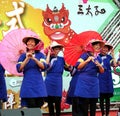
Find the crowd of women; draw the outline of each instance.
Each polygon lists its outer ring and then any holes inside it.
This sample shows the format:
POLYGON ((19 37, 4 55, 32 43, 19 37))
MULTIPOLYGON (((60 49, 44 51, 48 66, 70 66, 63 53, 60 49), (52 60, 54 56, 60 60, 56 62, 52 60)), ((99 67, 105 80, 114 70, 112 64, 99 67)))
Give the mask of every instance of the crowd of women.
MULTIPOLYGON (((33 37, 26 37, 22 39, 24 43, 27 46, 26 53, 21 54, 16 65, 17 72, 23 72, 23 79, 20 91, 21 107, 34 108, 43 106, 44 102, 48 102, 49 116, 60 116, 61 112, 62 83, 63 85, 62 79, 63 71, 66 70, 70 72, 72 79, 71 79, 66 102, 72 105, 72 116, 88 116, 88 109, 90 109, 90 116, 95 116, 96 110, 96 104, 99 98, 102 116, 108 116, 110 109, 110 97, 112 97, 114 92, 113 85, 111 69, 111 66, 115 66, 120 65, 120 57, 116 63, 114 53, 113 46, 100 40, 96 40, 94 39, 90 41, 85 47, 86 51, 80 56, 75 66, 71 66, 65 63, 63 52, 65 47, 58 43, 54 42, 51 43, 50 48, 46 54, 43 54, 40 50, 35 47, 42 42, 39 38, 33 37), (45 74, 45 81, 43 78, 42 72, 46 73, 45 74), (104 100, 106 104, 106 111, 104 108, 104 100)), ((7 94, 4 76, 4 68, 0 64, 0 95, 1 103, 7 101, 7 94)))

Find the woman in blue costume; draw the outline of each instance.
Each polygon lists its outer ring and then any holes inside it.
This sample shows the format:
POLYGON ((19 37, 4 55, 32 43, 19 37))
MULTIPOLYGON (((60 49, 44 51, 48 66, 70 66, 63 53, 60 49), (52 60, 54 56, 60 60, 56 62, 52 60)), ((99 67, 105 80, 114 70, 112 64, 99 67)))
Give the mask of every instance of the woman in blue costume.
POLYGON ((112 75, 111 66, 115 66, 116 68, 117 64, 114 56, 114 52, 112 48, 114 48, 109 44, 105 43, 105 44, 100 53, 100 56, 102 60, 104 67, 105 71, 104 69, 104 73, 100 74, 99 73, 98 79, 99 77, 100 92, 100 105, 102 116, 109 116, 110 108, 110 97, 114 96, 113 95, 114 90, 113 88, 113 84, 112 75), (106 114, 104 109, 104 108, 106 108, 106 114), (109 54, 107 53, 111 52, 111 54, 109 54))
POLYGON ((73 66, 70 66, 69 70, 72 78, 70 82, 68 90, 67 95, 66 101, 67 103, 72 105, 72 116, 80 116, 80 114, 81 114, 78 106, 79 104, 79 97, 74 96, 74 93, 76 85, 78 78, 79 70, 75 69, 77 68, 73 66))
POLYGON ((0 109, 2 109, 3 102, 6 102, 7 100, 7 92, 5 79, 4 74, 5 74, 5 70, 1 64, 0 65, 0 109))
POLYGON ((39 38, 30 36, 32 37, 27 37, 23 39, 23 42, 26 44, 27 48, 27 52, 22 54, 18 60, 18 62, 16 66, 18 72, 23 72, 23 79, 20 91, 21 102, 21 106, 23 107, 25 106, 29 108, 41 107, 42 106, 44 102, 44 98, 47 97, 47 93, 45 84, 43 80, 42 73, 43 69, 44 71, 46 67, 47 67, 45 58, 44 54, 40 52, 41 51, 35 49, 36 46, 42 42, 39 38))
MULTIPOLYGON (((74 94, 77 97, 79 97, 79 105, 76 106, 78 106, 80 111, 78 112, 80 113, 79 116, 88 116, 88 107, 90 104, 90 116, 95 116, 96 110, 96 103, 98 99, 99 95, 99 86, 98 73, 103 73, 104 71, 104 69, 102 65, 101 64, 101 59, 98 55, 94 56, 94 54, 100 51, 100 49, 104 44, 105 43, 99 40, 91 40, 87 46, 86 47, 86 51, 88 52, 83 53, 78 60, 76 64, 77 71, 78 69, 79 71, 78 78, 75 89, 74 94)), ((77 114, 76 116, 78 116, 77 114)))
POLYGON ((46 61, 47 61, 48 65, 49 65, 46 73, 46 77, 45 82, 47 90, 48 95, 47 102, 48 102, 49 114, 51 116, 55 116, 54 108, 54 104, 55 102, 56 116, 60 116, 61 106, 62 89, 62 77, 64 69, 64 66, 65 64, 63 56, 60 55, 61 52, 62 54, 63 46, 59 44, 58 43, 53 41, 53 43, 51 45, 51 50, 49 50, 46 61), (51 52, 52 50, 52 54, 51 56, 51 52))

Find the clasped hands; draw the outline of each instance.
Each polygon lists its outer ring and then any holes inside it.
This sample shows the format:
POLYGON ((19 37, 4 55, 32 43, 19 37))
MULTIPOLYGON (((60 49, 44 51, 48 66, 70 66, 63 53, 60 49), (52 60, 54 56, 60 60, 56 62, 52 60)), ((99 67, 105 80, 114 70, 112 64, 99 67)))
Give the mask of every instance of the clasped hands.
POLYGON ((29 59, 34 59, 35 58, 33 53, 29 52, 26 53, 26 58, 29 59))
POLYGON ((91 61, 95 63, 97 65, 95 66, 102 67, 102 65, 98 62, 100 61, 96 60, 94 56, 90 56, 87 58, 87 62, 90 62, 91 61))

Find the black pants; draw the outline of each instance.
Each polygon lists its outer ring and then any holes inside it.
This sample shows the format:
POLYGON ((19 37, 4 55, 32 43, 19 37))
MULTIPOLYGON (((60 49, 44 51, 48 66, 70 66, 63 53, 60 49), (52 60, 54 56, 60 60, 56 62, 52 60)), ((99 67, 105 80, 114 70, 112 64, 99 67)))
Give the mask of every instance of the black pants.
POLYGON ((77 98, 74 102, 73 107, 77 106, 76 107, 76 110, 78 111, 73 110, 74 113, 72 113, 72 116, 88 116, 88 109, 90 106, 90 116, 95 116, 96 112, 96 108, 97 98, 78 98, 80 99, 77 98))
POLYGON ((0 101, 0 109, 2 109, 2 108, 3 103, 1 99, 0 101))
POLYGON ((107 94, 108 93, 104 94, 100 94, 100 106, 102 114, 103 115, 106 113, 106 115, 109 115, 110 109, 110 97, 112 97, 114 95, 109 93, 107 94), (105 111, 106 108, 106 112, 105 111), (104 105, 104 103, 105 103, 105 104, 104 105))
POLYGON ((73 97, 72 100, 72 116, 82 116, 79 114, 81 114, 79 102, 79 98, 77 97, 73 97))
POLYGON ((61 108, 61 97, 52 96, 48 96, 47 100, 48 104, 49 112, 49 116, 55 116, 54 108, 56 111, 56 116, 60 116, 61 108), (55 103, 55 108, 54 106, 55 103))
POLYGON ((25 99, 27 103, 27 107, 30 108, 41 108, 41 107, 44 103, 44 98, 24 98, 24 101, 25 99))

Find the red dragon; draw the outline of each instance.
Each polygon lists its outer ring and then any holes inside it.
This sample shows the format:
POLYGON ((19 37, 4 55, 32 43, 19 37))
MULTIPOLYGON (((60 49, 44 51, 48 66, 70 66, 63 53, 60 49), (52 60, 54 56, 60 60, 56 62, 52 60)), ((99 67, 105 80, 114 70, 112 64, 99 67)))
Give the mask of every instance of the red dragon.
POLYGON ((49 8, 48 4, 46 10, 47 11, 43 11, 44 22, 43 23, 44 31, 45 33, 51 40, 56 41, 59 43, 63 44, 64 45, 70 41, 75 33, 74 31, 70 29, 71 21, 68 19, 69 13, 64 6, 64 4, 62 4, 62 7, 59 11, 55 6, 53 11, 49 8))
MULTIPOLYGON (((78 33, 74 33, 76 32, 70 28, 71 22, 69 19, 69 12, 64 6, 64 4, 62 4, 62 7, 59 11, 55 6, 53 10, 50 9, 48 5, 47 6, 46 10, 42 12, 43 17, 44 21, 43 22, 44 32, 48 37, 51 41, 55 41, 59 43, 60 44, 62 44, 65 48, 64 56, 66 56, 65 59, 67 63, 73 65, 74 65, 76 61, 82 52, 80 52, 88 41, 92 39, 99 39, 101 40, 102 38, 100 34, 98 32, 94 31, 85 31, 81 33, 77 34, 78 33), (67 58, 66 53, 67 53, 69 49, 70 51, 72 50, 75 49, 74 51, 76 52, 76 48, 79 54, 80 53, 79 55, 78 53, 78 56, 74 54, 74 56, 76 56, 75 60, 73 61, 75 62, 70 63, 70 62, 66 60, 67 58), (70 49, 71 47, 71 50, 70 49)), ((69 55, 70 57, 70 54, 69 55)))

